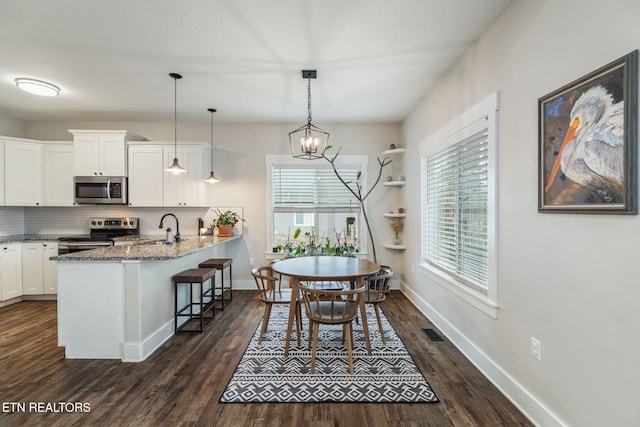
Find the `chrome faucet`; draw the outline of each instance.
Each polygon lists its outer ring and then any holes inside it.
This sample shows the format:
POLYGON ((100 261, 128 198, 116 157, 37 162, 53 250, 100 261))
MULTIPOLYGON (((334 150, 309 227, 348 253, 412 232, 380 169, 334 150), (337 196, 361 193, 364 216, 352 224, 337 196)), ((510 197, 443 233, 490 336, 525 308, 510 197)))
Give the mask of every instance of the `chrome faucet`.
POLYGON ((168 214, 163 215, 160 221, 159 227, 158 228, 162 229, 163 227, 163 222, 165 217, 170 216, 174 217, 174 218, 176 222, 176 233, 174 237, 175 242, 180 242, 181 240, 179 227, 179 223, 178 219, 175 215, 171 213, 166 213, 168 214))

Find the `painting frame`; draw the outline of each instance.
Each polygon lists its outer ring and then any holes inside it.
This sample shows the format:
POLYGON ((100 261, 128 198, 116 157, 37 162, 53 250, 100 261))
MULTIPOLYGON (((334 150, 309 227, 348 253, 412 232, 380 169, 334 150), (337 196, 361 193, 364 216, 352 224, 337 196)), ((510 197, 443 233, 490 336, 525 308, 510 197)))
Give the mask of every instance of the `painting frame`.
POLYGON ((538 211, 552 213, 620 214, 637 214, 637 167, 638 83, 638 49, 538 99, 538 211))

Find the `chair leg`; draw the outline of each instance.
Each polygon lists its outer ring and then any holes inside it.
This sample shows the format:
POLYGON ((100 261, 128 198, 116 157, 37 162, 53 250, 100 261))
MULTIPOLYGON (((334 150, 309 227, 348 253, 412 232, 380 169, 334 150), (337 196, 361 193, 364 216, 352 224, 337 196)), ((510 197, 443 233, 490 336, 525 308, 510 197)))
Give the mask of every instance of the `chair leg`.
POLYGON ((301 308, 299 303, 296 303, 296 309, 295 307, 296 313, 296 322, 297 338, 297 342, 298 348, 301 344, 301 332, 302 328, 301 313, 301 308))
POLYGON ((346 342, 348 357, 349 369, 350 375, 354 375, 353 361, 352 350, 352 336, 351 338, 352 330, 351 323, 345 323, 343 326, 343 334, 346 335, 346 342))
POLYGON ((258 344, 260 345, 262 341, 263 336, 267 329, 268 324, 270 317, 271 308, 271 304, 266 303, 268 304, 265 304, 265 308, 263 318, 263 322, 259 338, 259 340, 258 344))
POLYGON ((309 322, 309 329, 308 348, 309 352, 311 349, 313 336, 314 326, 313 322, 310 319, 309 322))
POLYGON ((379 309, 377 302, 374 306, 375 311, 380 332, 383 345, 386 345, 385 337, 382 324, 381 317, 379 309))
POLYGON ((311 374, 315 374, 315 367, 316 355, 318 340, 318 335, 319 325, 312 325, 313 329, 313 340, 312 347, 311 368, 311 374))

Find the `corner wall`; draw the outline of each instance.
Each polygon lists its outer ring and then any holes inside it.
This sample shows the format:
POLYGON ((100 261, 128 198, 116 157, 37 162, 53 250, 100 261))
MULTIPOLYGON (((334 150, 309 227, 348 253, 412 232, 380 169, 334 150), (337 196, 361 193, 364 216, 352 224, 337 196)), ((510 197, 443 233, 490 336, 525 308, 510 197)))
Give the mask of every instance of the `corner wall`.
MULTIPOLYGON (((640 236, 639 216, 556 214, 537 213, 537 176, 538 160, 537 99, 640 47, 640 3, 636 0, 614 0, 607 2, 517 0, 509 8, 451 70, 447 72, 405 121, 403 131, 408 150, 406 198, 409 212, 420 212, 420 141, 493 91, 499 91, 498 172, 498 319, 492 319, 419 273, 421 243, 418 231, 409 243, 403 267, 407 294, 432 318, 451 340, 539 426, 565 425, 586 427, 640 425, 640 411, 635 398, 640 377, 637 360, 640 353, 640 290, 637 240, 640 236), (542 342, 542 362, 538 362, 529 355, 531 336, 542 342)), ((421 230, 419 215, 407 218, 407 228, 421 230)))

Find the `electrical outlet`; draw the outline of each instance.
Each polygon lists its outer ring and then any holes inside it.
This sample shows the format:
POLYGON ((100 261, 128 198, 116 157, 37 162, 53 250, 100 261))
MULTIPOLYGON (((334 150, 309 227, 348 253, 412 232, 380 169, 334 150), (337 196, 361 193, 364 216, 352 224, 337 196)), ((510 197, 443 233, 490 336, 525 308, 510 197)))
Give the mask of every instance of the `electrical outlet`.
POLYGON ((541 361, 541 341, 533 337, 531 337, 530 342, 530 351, 531 357, 539 361, 541 361))

